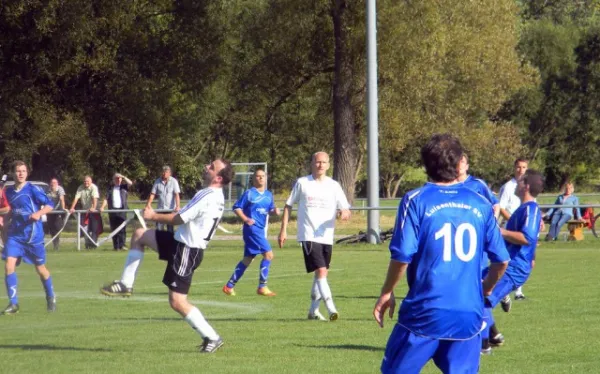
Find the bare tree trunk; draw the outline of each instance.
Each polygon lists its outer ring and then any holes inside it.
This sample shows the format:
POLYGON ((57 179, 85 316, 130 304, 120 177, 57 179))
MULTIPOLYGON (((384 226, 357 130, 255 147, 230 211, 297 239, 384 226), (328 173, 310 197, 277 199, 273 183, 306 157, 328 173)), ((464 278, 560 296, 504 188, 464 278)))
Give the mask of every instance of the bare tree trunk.
POLYGON ((348 51, 346 20, 349 16, 345 0, 332 0, 332 14, 335 42, 335 58, 333 92, 334 138, 334 178, 339 182, 347 197, 350 201, 354 200, 357 164, 359 156, 357 138, 354 129, 355 121, 352 103, 353 70, 350 53, 348 51))

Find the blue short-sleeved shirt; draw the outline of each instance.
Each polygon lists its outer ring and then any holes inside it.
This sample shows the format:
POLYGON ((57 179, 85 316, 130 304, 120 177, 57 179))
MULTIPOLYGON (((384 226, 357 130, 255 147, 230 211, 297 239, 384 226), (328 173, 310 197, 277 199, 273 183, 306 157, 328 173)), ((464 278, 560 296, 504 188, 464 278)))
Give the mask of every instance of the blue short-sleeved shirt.
POLYGON ((8 230, 8 237, 18 242, 28 244, 43 244, 44 239, 43 224, 41 220, 33 221, 29 218, 32 214, 38 211, 44 206, 49 206, 54 207, 54 203, 50 200, 41 188, 28 182, 17 192, 14 185, 6 188, 5 192, 5 196, 11 208, 11 221, 8 230))

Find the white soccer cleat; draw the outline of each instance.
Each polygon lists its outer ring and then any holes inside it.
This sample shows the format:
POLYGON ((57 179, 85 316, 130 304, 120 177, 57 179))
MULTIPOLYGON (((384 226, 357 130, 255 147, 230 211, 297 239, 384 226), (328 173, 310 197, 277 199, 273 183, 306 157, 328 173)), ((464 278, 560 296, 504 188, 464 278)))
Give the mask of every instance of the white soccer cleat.
POLYGON ((309 320, 316 320, 323 321, 327 321, 327 320, 318 310, 313 313, 309 312, 308 317, 309 320))

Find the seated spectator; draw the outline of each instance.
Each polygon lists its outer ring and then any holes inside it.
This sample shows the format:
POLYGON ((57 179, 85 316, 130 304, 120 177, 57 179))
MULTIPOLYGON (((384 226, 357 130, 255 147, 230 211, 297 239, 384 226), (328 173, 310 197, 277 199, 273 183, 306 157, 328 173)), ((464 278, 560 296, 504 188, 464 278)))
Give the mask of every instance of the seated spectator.
POLYGON ((549 218, 551 224, 549 232, 545 238, 546 241, 557 240, 558 235, 562 226, 569 220, 573 219, 575 212, 575 217, 578 221, 582 219, 580 209, 574 207, 579 205, 579 200, 574 194, 574 184, 568 181, 565 185, 565 192, 557 197, 557 198, 553 205, 563 205, 563 207, 557 208, 552 208, 543 215, 544 218, 549 218))

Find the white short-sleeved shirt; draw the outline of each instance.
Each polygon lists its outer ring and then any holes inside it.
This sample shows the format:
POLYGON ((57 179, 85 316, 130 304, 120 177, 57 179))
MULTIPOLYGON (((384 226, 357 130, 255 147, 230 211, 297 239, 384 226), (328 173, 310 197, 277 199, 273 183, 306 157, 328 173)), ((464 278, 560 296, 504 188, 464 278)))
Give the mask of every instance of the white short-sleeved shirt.
POLYGON ((328 177, 321 181, 317 181, 310 175, 298 179, 286 203, 288 206, 292 207, 294 203, 298 204, 297 220, 298 224, 297 241, 309 241, 331 245, 333 244, 335 222, 338 209, 349 209, 350 205, 339 183, 328 177))
POLYGON ((178 213, 185 224, 179 226, 174 236, 175 240, 185 244, 189 247, 205 249, 208 243, 214 234, 224 211, 224 196, 221 188, 208 187, 201 190, 196 193, 192 200, 184 207, 178 213))
POLYGON ((500 207, 508 211, 512 215, 515 210, 520 206, 521 202, 519 197, 515 194, 517 186, 517 179, 513 178, 503 185, 500 190, 499 195, 500 195, 499 202, 500 207))

